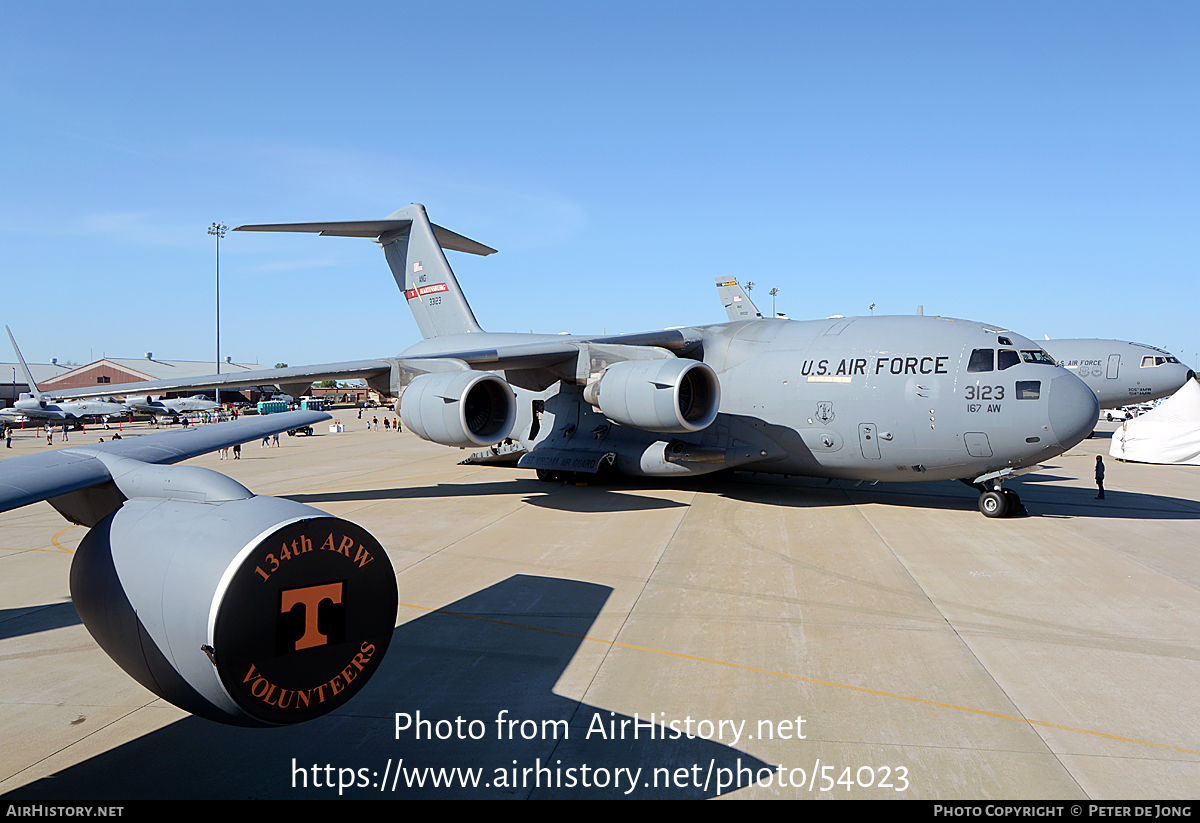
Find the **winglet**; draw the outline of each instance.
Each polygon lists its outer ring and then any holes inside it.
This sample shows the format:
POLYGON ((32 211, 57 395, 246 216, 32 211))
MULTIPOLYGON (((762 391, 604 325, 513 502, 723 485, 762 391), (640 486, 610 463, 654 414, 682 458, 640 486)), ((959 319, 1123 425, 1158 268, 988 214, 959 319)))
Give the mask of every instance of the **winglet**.
POLYGON ((30 388, 30 391, 35 399, 40 401, 42 397, 41 393, 17 345, 10 328, 6 325, 5 327, 15 352, 21 365, 30 388))

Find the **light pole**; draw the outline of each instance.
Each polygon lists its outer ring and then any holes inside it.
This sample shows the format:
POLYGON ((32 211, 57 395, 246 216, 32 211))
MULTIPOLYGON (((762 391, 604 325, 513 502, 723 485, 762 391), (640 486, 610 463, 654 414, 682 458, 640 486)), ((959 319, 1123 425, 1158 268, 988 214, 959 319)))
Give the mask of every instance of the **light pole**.
POLYGON ((874 309, 876 305, 875 303, 871 303, 869 307, 870 312, 872 317, 873 315, 873 309, 874 309))
POLYGON ((772 298, 772 318, 777 317, 776 310, 776 297, 779 292, 779 288, 773 287, 769 292, 769 294, 772 298))
MULTIPOLYGON (((209 228, 207 233, 216 237, 216 288, 215 292, 216 300, 216 374, 220 374, 219 318, 219 242, 227 230, 227 226, 221 223, 213 222, 209 228)), ((220 401, 219 386, 215 390, 215 401, 219 405, 220 401)))

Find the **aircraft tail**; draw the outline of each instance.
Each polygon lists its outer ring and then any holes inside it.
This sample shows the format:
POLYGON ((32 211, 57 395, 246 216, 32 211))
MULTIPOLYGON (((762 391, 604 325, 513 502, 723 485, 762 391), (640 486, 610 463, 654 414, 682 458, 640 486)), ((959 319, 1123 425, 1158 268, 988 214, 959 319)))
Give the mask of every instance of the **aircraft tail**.
POLYGON ((14 350, 21 365, 23 372, 26 377, 30 390, 30 392, 35 400, 42 401, 42 395, 33 378, 32 374, 27 365, 16 343, 10 328, 6 325, 6 329, 14 350))
POLYGON ((424 206, 414 203, 393 213, 383 220, 315 223, 246 225, 234 229, 241 231, 273 231, 316 232, 322 235, 373 238, 383 248, 386 259, 398 286, 404 294, 424 338, 482 331, 444 255, 446 249, 482 255, 493 254, 495 250, 429 222, 424 206))
POLYGON ((725 277, 717 277, 716 282, 721 301, 727 311, 730 322, 751 319, 759 319, 763 317, 742 287, 736 279, 725 277))

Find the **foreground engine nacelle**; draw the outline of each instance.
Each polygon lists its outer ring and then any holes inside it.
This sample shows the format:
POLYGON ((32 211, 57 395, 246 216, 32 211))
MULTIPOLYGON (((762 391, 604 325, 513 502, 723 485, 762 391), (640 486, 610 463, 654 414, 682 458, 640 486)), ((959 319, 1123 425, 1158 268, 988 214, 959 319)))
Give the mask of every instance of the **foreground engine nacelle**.
MULTIPOLYGON (((124 670, 152 692, 193 714, 232 725, 267 726, 297 723, 323 715, 350 700, 379 667, 394 630, 398 594, 393 569, 381 545, 361 527, 293 501, 253 496, 213 503, 149 497, 130 499, 94 526, 77 549, 71 568, 71 592, 77 612, 96 641, 124 670)), ((179 468, 150 467, 186 479, 179 468)))
POLYGON ((507 437, 513 428, 516 416, 516 398, 508 383, 495 374, 475 371, 457 371, 422 375, 414 379, 405 389, 400 400, 400 415, 404 424, 421 438, 444 445, 468 448, 495 444, 507 437))
POLYGON ((583 397, 612 421, 647 431, 673 433, 695 432, 708 427, 715 420, 720 404, 720 387, 716 374, 710 366, 701 362, 685 359, 622 361, 609 366, 597 380, 588 384, 583 397))

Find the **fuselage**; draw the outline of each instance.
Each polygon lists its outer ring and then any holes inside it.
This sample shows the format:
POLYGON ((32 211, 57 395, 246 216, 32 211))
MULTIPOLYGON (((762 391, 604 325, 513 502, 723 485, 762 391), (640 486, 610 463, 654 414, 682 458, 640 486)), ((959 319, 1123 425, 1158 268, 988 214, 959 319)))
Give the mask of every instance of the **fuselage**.
POLYGON ((1027 466, 1061 453, 1088 435, 1099 409, 1081 381, 1054 363, 1038 345, 1012 332, 968 321, 929 317, 870 317, 798 322, 770 320, 735 323, 706 335, 705 358, 721 375, 723 413, 756 417, 797 434, 776 469, 804 474, 877 480, 973 478, 997 470, 1027 466))
MULTIPOLYGON (((702 431, 672 436, 611 424, 582 398, 581 388, 563 381, 537 392, 517 388, 518 418, 512 434, 529 450, 552 447, 561 453, 611 451, 622 471, 631 474, 694 474, 731 465, 766 472, 880 481, 976 478, 992 472, 1032 465, 1069 449, 1090 434, 1098 413, 1096 397, 1074 374, 1058 366, 1035 342, 997 327, 947 318, 905 316, 842 318, 812 321, 756 320, 680 329, 699 344, 687 354, 711 366, 720 380, 718 420, 702 431), (674 462, 660 455, 671 448, 704 452, 694 463, 674 462)), ((484 333, 432 338, 409 349, 401 356, 555 341, 588 342, 583 337, 484 333)))
POLYGON ((1144 402, 1172 395, 1196 374, 1171 353, 1152 346, 1123 341, 1096 339, 1045 340, 1044 348, 1061 365, 1084 381, 1098 397, 1101 408, 1114 408, 1135 403, 1144 402))

